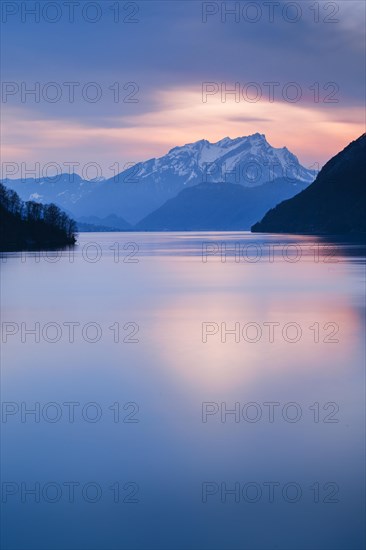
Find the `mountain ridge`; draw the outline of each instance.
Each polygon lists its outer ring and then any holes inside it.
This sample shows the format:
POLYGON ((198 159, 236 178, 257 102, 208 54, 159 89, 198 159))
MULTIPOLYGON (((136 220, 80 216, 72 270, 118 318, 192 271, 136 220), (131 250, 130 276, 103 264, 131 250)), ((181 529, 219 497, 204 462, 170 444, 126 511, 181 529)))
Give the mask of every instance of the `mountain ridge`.
MULTIPOLYGON (((160 207, 138 223, 134 228, 138 231, 172 231, 249 230, 255 219, 264 214, 270 206, 294 194, 293 186, 281 178, 257 187, 246 187, 236 184, 223 182, 219 183, 201 183, 195 186, 184 189, 175 197, 169 200, 160 207)), ((299 182, 299 189, 303 188, 299 182)))
POLYGON ((366 233, 366 225, 366 135, 365 133, 353 141, 326 163, 313 183, 296 196, 285 201, 268 211, 261 221, 252 226, 252 232, 319 234, 337 234, 366 233))
POLYGON ((168 153, 158 158, 153 158, 130 167, 114 177, 102 181, 84 180, 76 175, 72 184, 67 185, 67 179, 63 176, 57 181, 52 179, 35 181, 6 180, 6 185, 16 190, 24 200, 36 200, 40 202, 54 202, 77 218, 88 216, 107 217, 112 214, 124 219, 128 224, 136 224, 185 188, 206 182, 213 183, 224 181, 241 185, 245 187, 256 187, 283 177, 288 178, 289 183, 302 182, 307 185, 315 179, 315 171, 302 166, 296 156, 285 147, 275 148, 270 145, 264 134, 255 133, 251 135, 234 138, 226 137, 212 144, 206 139, 171 148, 168 153))

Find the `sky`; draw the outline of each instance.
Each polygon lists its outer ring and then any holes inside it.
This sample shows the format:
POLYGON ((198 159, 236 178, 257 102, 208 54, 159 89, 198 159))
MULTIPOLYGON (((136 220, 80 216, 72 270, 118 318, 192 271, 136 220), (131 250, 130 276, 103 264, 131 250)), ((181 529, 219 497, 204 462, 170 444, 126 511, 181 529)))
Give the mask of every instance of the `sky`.
POLYGON ((196 0, 98 1, 3 1, 1 5, 2 28, 1 51, 2 176, 19 177, 27 171, 43 175, 72 169, 89 179, 101 175, 109 177, 129 164, 164 155, 173 147, 203 139, 215 142, 227 136, 233 138, 260 132, 275 147, 287 146, 306 167, 321 166, 332 156, 365 131, 365 3, 361 1, 314 2, 310 1, 204 2, 196 0))

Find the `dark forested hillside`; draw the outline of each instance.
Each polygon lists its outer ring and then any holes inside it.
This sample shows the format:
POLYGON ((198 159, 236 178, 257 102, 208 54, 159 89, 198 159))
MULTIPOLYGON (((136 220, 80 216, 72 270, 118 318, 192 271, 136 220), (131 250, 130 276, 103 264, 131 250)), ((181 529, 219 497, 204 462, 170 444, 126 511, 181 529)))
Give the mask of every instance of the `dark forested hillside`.
POLYGON ((268 212, 263 219, 252 227, 252 232, 285 233, 332 234, 345 234, 366 233, 366 133, 351 143, 325 165, 313 183, 303 191, 294 197, 283 202, 268 212))
POLYGON ((6 251, 64 246, 70 245, 75 243, 75 236, 76 226, 75 222, 71 219, 54 204, 44 205, 31 201, 23 202, 15 191, 6 188, 4 185, 0 184, 0 251, 6 251))

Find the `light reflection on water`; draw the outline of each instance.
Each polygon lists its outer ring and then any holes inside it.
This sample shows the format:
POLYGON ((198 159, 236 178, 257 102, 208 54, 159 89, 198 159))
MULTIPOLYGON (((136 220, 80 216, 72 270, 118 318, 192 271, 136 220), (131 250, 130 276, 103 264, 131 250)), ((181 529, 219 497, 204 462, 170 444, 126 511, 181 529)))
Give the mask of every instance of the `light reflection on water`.
MULTIPOLYGON (((75 251, 5 254, 1 263, 3 320, 20 327, 2 346, 2 401, 18 404, 61 403, 62 417, 57 423, 27 415, 22 423, 20 411, 11 415, 2 424, 3 452, 2 481, 16 483, 6 490, 18 489, 3 505, 3 544, 5 549, 256 549, 359 549, 363 547, 364 397, 364 250, 358 243, 334 242, 314 237, 253 235, 246 233, 108 233, 81 234, 75 251), (51 503, 41 494, 39 504, 30 495, 23 504, 21 481, 28 484, 54 482, 64 489, 60 501, 51 503), (103 490, 100 500, 93 504, 76 492, 75 502, 69 503, 63 483, 72 481, 81 485, 93 481, 103 490), (57 322, 61 329, 61 338, 54 344, 27 334, 22 344, 22 321, 28 329, 57 322), (124 488, 127 482, 138 484, 137 503, 114 502, 116 481, 124 488), (95 402, 103 412, 99 422, 87 421, 79 414, 83 404, 95 402), (82 328, 96 322, 102 331, 99 341, 91 343, 82 338, 82 328), (252 483, 250 498, 222 493, 220 483, 230 488, 252 483), (115 404, 137 403, 121 411, 140 422, 114 422, 115 404), (302 491, 297 503, 283 497, 282 489, 290 482, 302 491), (74 423, 66 416, 65 402, 79 402, 74 423), (138 325, 137 342, 121 342, 138 325), (76 323, 74 342, 69 343, 69 323, 76 323), (277 489, 272 503, 268 497, 269 482, 277 489), (324 502, 329 496, 337 486, 336 502, 324 502), (115 343, 115 323, 119 323, 120 342, 115 343), (214 492, 202 501, 202 489, 214 492), (262 491, 256 502, 250 501, 255 491, 262 491), (270 422, 270 402, 274 416, 270 422)), ((122 490, 123 497, 135 488, 131 485, 122 490)))

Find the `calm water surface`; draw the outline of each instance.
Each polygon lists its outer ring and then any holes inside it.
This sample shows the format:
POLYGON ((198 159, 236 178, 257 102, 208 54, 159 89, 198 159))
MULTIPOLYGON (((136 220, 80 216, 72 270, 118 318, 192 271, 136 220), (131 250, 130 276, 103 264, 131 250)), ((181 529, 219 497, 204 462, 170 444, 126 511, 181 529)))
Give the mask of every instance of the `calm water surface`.
POLYGON ((159 233, 83 233, 74 252, 7 254, 0 260, 2 295, 2 548, 9 550, 116 550, 175 550, 364 549, 365 378, 364 373, 365 255, 357 244, 331 243, 312 237, 250 235, 246 233, 159 233))

